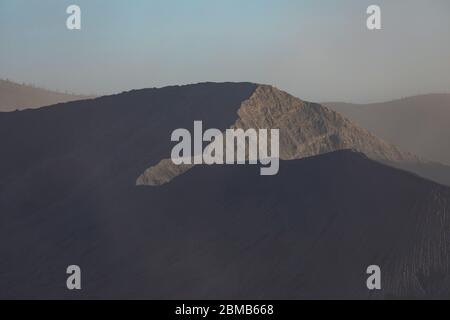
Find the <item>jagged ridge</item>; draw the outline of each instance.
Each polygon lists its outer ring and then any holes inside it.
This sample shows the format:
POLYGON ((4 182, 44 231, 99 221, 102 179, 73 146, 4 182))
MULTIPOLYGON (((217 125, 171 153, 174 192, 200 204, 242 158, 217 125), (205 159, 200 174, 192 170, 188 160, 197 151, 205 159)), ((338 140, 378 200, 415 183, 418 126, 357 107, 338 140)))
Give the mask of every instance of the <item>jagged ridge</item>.
MULTIPOLYGON (((253 129, 280 129, 280 159, 285 160, 298 159, 344 149, 354 149, 362 152, 372 159, 397 162, 419 162, 418 158, 410 154, 401 152, 394 146, 383 141, 339 114, 319 104, 303 101, 270 85, 258 85, 249 99, 243 101, 237 113, 238 118, 231 128, 253 129)), ((163 159, 156 165, 146 170, 136 181, 136 185, 160 185, 168 182, 193 167, 189 165, 176 166, 168 159, 163 159)))

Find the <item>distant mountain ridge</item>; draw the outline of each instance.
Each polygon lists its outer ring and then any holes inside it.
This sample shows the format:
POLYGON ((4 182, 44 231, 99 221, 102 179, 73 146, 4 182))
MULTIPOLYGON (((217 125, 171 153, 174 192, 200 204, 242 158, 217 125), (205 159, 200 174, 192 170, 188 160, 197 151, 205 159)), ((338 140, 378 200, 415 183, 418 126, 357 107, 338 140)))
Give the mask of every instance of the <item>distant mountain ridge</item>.
POLYGON ((428 159, 445 164, 450 165, 450 94, 429 94, 405 98, 388 102, 368 104, 355 104, 335 102, 324 103, 326 106, 340 113, 361 126, 388 142, 396 145, 404 151, 408 151, 428 159))
POLYGON ((0 80, 0 112, 7 112, 26 109, 35 108, 52 105, 59 103, 72 101, 93 98, 90 96, 74 95, 51 91, 27 85, 20 84, 5 80, 0 80))

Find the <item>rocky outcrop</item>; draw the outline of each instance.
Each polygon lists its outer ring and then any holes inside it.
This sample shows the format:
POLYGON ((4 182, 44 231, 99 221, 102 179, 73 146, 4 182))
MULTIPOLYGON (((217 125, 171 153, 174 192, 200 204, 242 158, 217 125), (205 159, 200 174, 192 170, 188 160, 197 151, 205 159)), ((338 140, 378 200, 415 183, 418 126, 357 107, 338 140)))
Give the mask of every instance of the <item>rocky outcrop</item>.
MULTIPOLYGON (((338 113, 319 104, 303 101, 270 85, 259 85, 249 99, 243 101, 237 113, 237 121, 229 127, 245 129, 280 129, 280 159, 285 160, 293 160, 345 149, 352 149, 362 152, 372 159, 396 162, 419 162, 418 158, 410 154, 401 152, 394 146, 383 141, 364 129, 356 125, 338 113)), ((137 180, 136 185, 158 185, 166 183, 193 167, 187 165, 177 166, 169 159, 164 159, 154 166, 146 170, 137 180)))

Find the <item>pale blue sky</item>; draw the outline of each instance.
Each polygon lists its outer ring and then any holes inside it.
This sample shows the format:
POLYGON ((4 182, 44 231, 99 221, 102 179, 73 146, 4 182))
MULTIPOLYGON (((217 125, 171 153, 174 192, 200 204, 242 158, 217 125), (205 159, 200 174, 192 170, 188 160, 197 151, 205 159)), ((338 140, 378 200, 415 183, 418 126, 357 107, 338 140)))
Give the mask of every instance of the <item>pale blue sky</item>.
POLYGON ((222 0, 131 0, 0 0, 0 77, 63 91, 100 94, 118 92, 128 89, 210 81, 247 81, 271 84, 305 99, 316 101, 340 100, 362 102, 382 100, 423 93, 450 92, 450 0, 222 0), (383 31, 368 31, 365 25, 366 9, 369 4, 378 4, 382 7, 383 31), (82 10, 82 31, 70 31, 65 28, 66 9, 69 4, 78 4, 82 10))

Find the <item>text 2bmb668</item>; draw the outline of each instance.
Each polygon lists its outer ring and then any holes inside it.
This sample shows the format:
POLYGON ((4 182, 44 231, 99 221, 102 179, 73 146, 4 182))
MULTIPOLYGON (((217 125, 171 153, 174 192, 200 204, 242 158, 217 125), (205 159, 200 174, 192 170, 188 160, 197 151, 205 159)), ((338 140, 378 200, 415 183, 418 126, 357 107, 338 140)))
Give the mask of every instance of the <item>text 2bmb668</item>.
POLYGON ((273 305, 220 305, 220 314, 223 315, 272 315, 273 313, 273 305))

